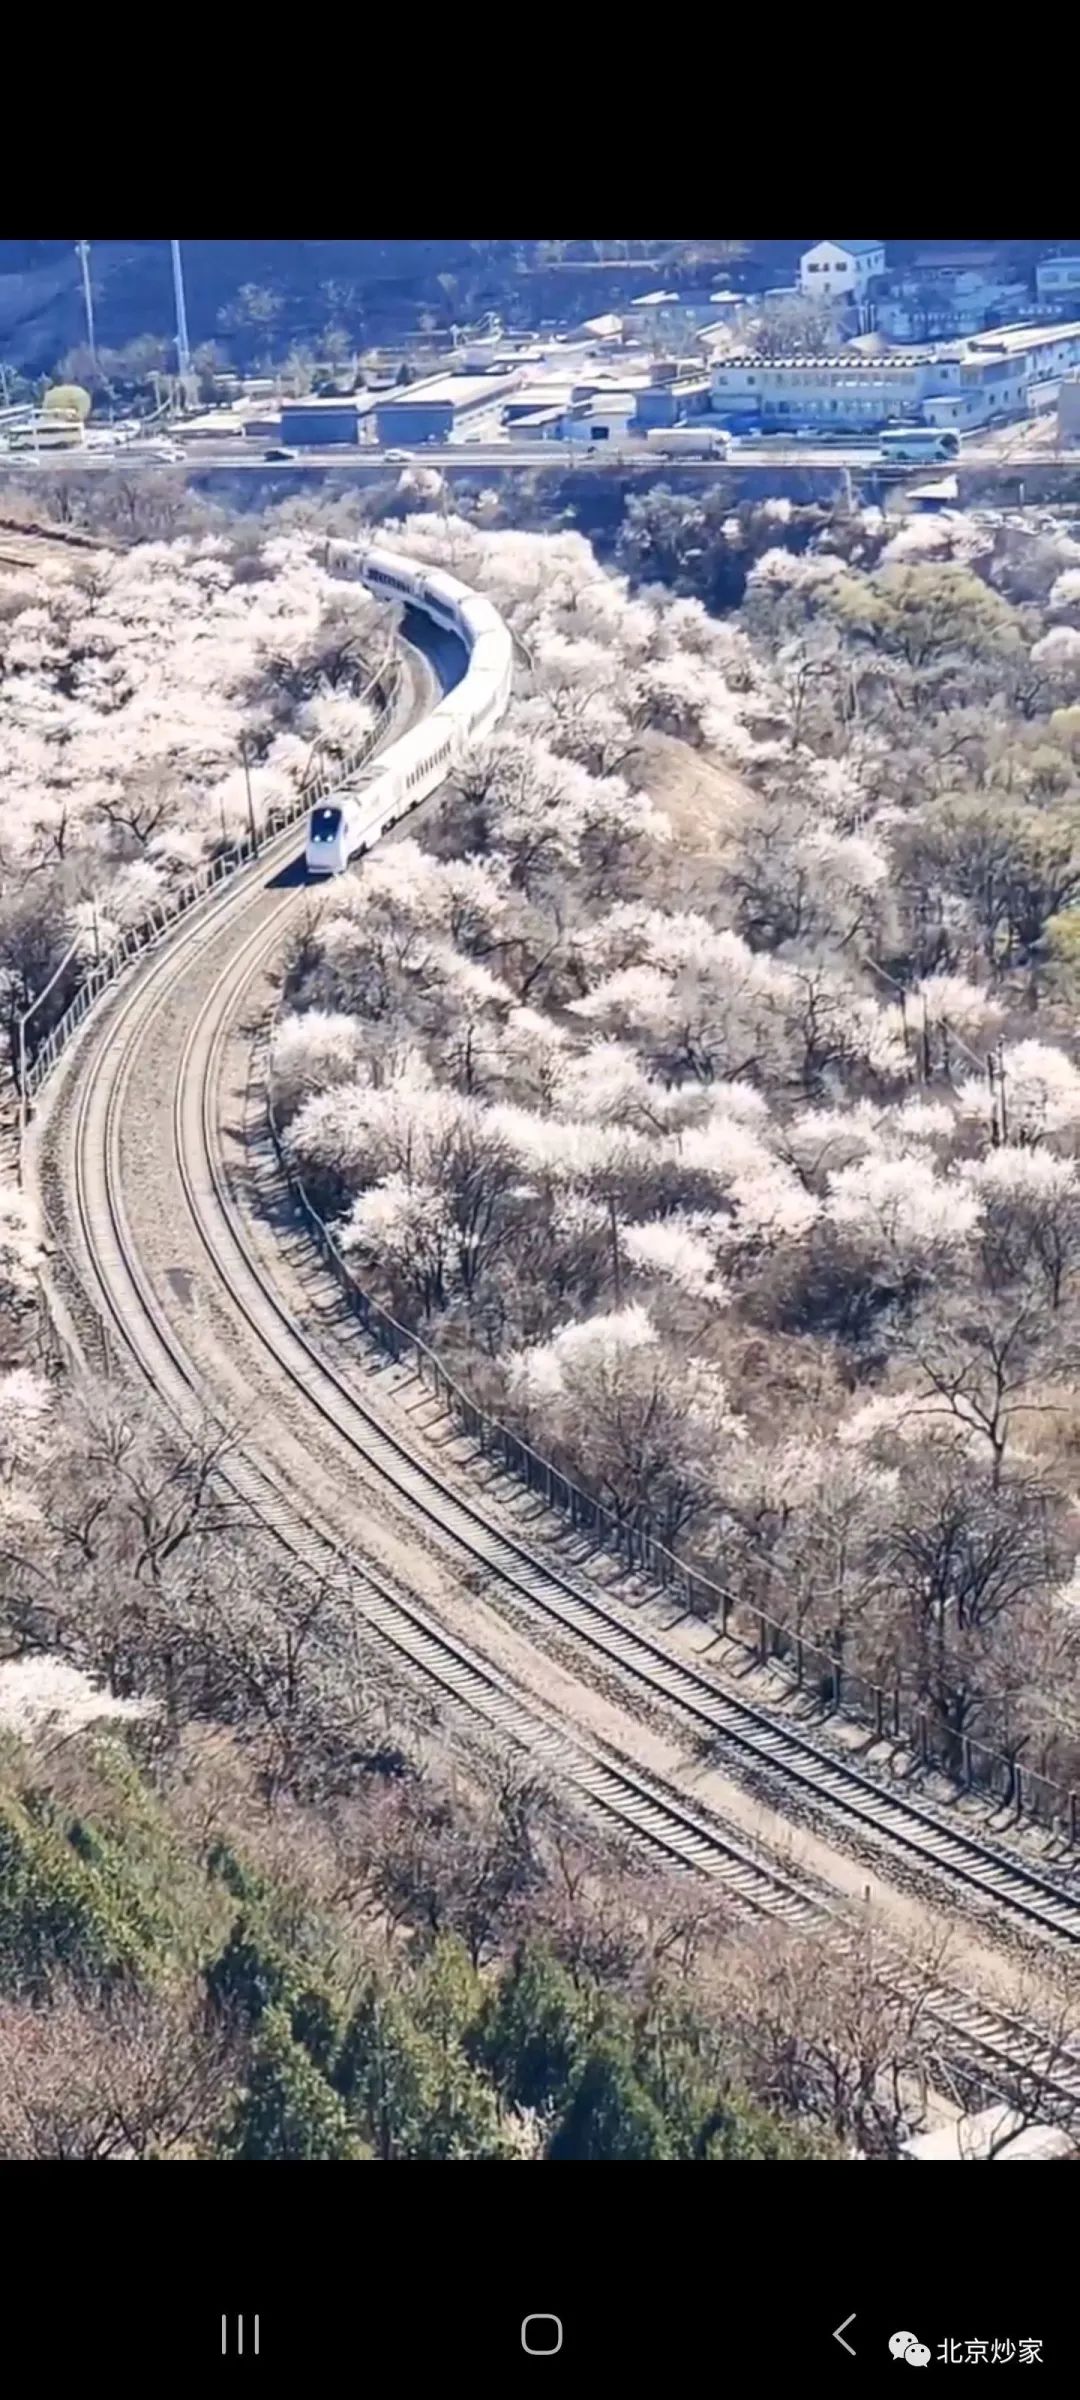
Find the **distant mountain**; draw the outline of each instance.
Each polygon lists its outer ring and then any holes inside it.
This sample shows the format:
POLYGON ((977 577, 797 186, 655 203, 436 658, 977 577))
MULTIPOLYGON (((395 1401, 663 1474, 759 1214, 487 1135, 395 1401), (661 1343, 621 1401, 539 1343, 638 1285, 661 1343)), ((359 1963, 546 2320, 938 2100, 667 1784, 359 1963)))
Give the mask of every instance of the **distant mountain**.
MULTIPOLYGON (((375 339, 396 321, 411 324, 426 305, 444 314, 460 302, 463 310, 485 304, 484 293, 503 296, 512 280, 514 255, 521 245, 405 240, 356 242, 184 241, 183 250, 188 321, 191 344, 222 336, 221 312, 235 306, 243 286, 270 292, 279 305, 273 323, 273 342, 308 341, 332 320, 361 338, 375 339), (451 289, 440 283, 439 275, 455 278, 451 289)), ((80 271, 73 243, 0 240, 0 356, 13 364, 42 369, 85 335, 80 271)), ((120 347, 142 333, 172 335, 174 316, 169 244, 165 242, 93 242, 91 252, 97 338, 102 346, 120 347)))
MULTIPOLYGON (((521 326, 596 312, 648 288, 660 272, 670 281, 684 256, 695 281, 711 283, 707 243, 592 244, 589 258, 573 257, 587 245, 536 242, 403 239, 375 241, 184 241, 183 249, 189 330, 192 343, 225 338, 238 358, 314 340, 329 322, 340 324, 358 343, 377 342, 414 329, 425 311, 441 323, 466 322, 492 307, 521 326), (268 315, 237 324, 238 297, 247 286, 272 296, 268 315), (649 257, 625 255, 647 246, 649 257)), ((41 372, 85 337, 80 275, 73 242, 0 240, 0 361, 41 372)), ((98 342, 118 349, 141 334, 172 335, 174 320, 169 241, 94 241, 91 251, 98 342)), ((791 271, 807 240, 751 242, 736 276, 752 287, 791 271)), ((927 243, 890 241, 888 254, 898 263, 927 243)), ((1046 244, 999 244, 1018 255, 1046 244)), ((951 243, 953 249, 986 247, 986 243, 951 243)))

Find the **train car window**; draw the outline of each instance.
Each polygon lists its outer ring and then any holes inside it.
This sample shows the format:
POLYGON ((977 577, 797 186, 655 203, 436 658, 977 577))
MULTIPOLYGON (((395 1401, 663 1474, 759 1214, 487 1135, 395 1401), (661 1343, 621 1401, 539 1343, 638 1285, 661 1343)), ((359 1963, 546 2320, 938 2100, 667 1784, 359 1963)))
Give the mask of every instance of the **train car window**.
POLYGON ((323 807, 312 812, 310 828, 310 839, 318 841, 325 841, 333 839, 339 830, 341 822, 341 810, 334 807, 323 807))

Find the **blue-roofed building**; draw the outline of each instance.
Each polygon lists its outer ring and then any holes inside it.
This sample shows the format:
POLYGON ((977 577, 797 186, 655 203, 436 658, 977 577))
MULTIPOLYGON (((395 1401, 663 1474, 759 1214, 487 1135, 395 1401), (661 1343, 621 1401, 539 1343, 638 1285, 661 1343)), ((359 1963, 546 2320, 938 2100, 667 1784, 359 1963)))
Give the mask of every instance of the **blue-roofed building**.
POLYGON ((414 446, 451 440, 463 422, 478 416, 501 418, 503 404, 522 379, 518 371, 501 374, 446 373, 405 386, 379 397, 375 416, 380 444, 414 446))
POLYGON ((801 256, 799 275, 800 289, 806 296, 851 302, 863 300, 873 279, 885 274, 885 247, 883 242, 870 240, 820 241, 801 256))
POLYGON ((289 447, 355 445, 359 438, 359 412, 355 395, 332 398, 306 396, 301 398, 282 400, 279 439, 289 447))

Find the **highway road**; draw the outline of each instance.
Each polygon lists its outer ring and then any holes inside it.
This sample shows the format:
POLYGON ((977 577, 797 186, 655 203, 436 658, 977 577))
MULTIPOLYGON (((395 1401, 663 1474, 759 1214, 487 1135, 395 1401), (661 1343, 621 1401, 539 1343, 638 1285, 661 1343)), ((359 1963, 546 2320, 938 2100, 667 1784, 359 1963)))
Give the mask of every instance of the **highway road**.
MULTIPOLYGON (((725 475, 778 469, 844 470, 879 475, 888 480, 927 479, 950 472, 993 471, 1014 474, 1053 467, 1080 469, 1080 449, 1026 460, 968 447, 956 462, 921 461, 915 464, 882 461, 871 448, 787 444, 767 440, 736 446, 724 459, 662 458, 638 449, 577 453, 564 444, 464 443, 423 447, 410 455, 410 463, 453 476, 496 475, 546 469, 564 474, 581 469, 674 473, 707 483, 725 475)), ((30 453, 0 453, 0 476, 50 478, 54 475, 174 472, 193 477, 242 472, 283 479, 332 471, 370 482, 396 477, 402 466, 371 446, 307 449, 289 461, 268 459, 265 444, 208 442, 192 445, 180 466, 165 468, 161 462, 104 451, 43 454, 38 462, 30 453)))

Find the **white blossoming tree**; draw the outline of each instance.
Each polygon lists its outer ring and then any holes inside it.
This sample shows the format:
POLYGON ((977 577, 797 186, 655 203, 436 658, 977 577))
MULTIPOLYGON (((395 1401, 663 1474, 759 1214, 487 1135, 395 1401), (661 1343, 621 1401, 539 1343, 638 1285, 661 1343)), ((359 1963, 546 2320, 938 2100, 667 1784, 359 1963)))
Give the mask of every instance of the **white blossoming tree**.
POLYGON ((723 1376, 712 1363, 693 1354, 678 1361, 665 1353, 652 1320, 638 1304, 568 1326, 548 1342, 510 1355, 506 1363, 507 1392, 531 1435, 578 1474, 620 1520, 647 1524, 667 1543, 685 1533, 707 1508, 725 1449, 741 1440, 744 1428, 730 1405, 723 1376))

